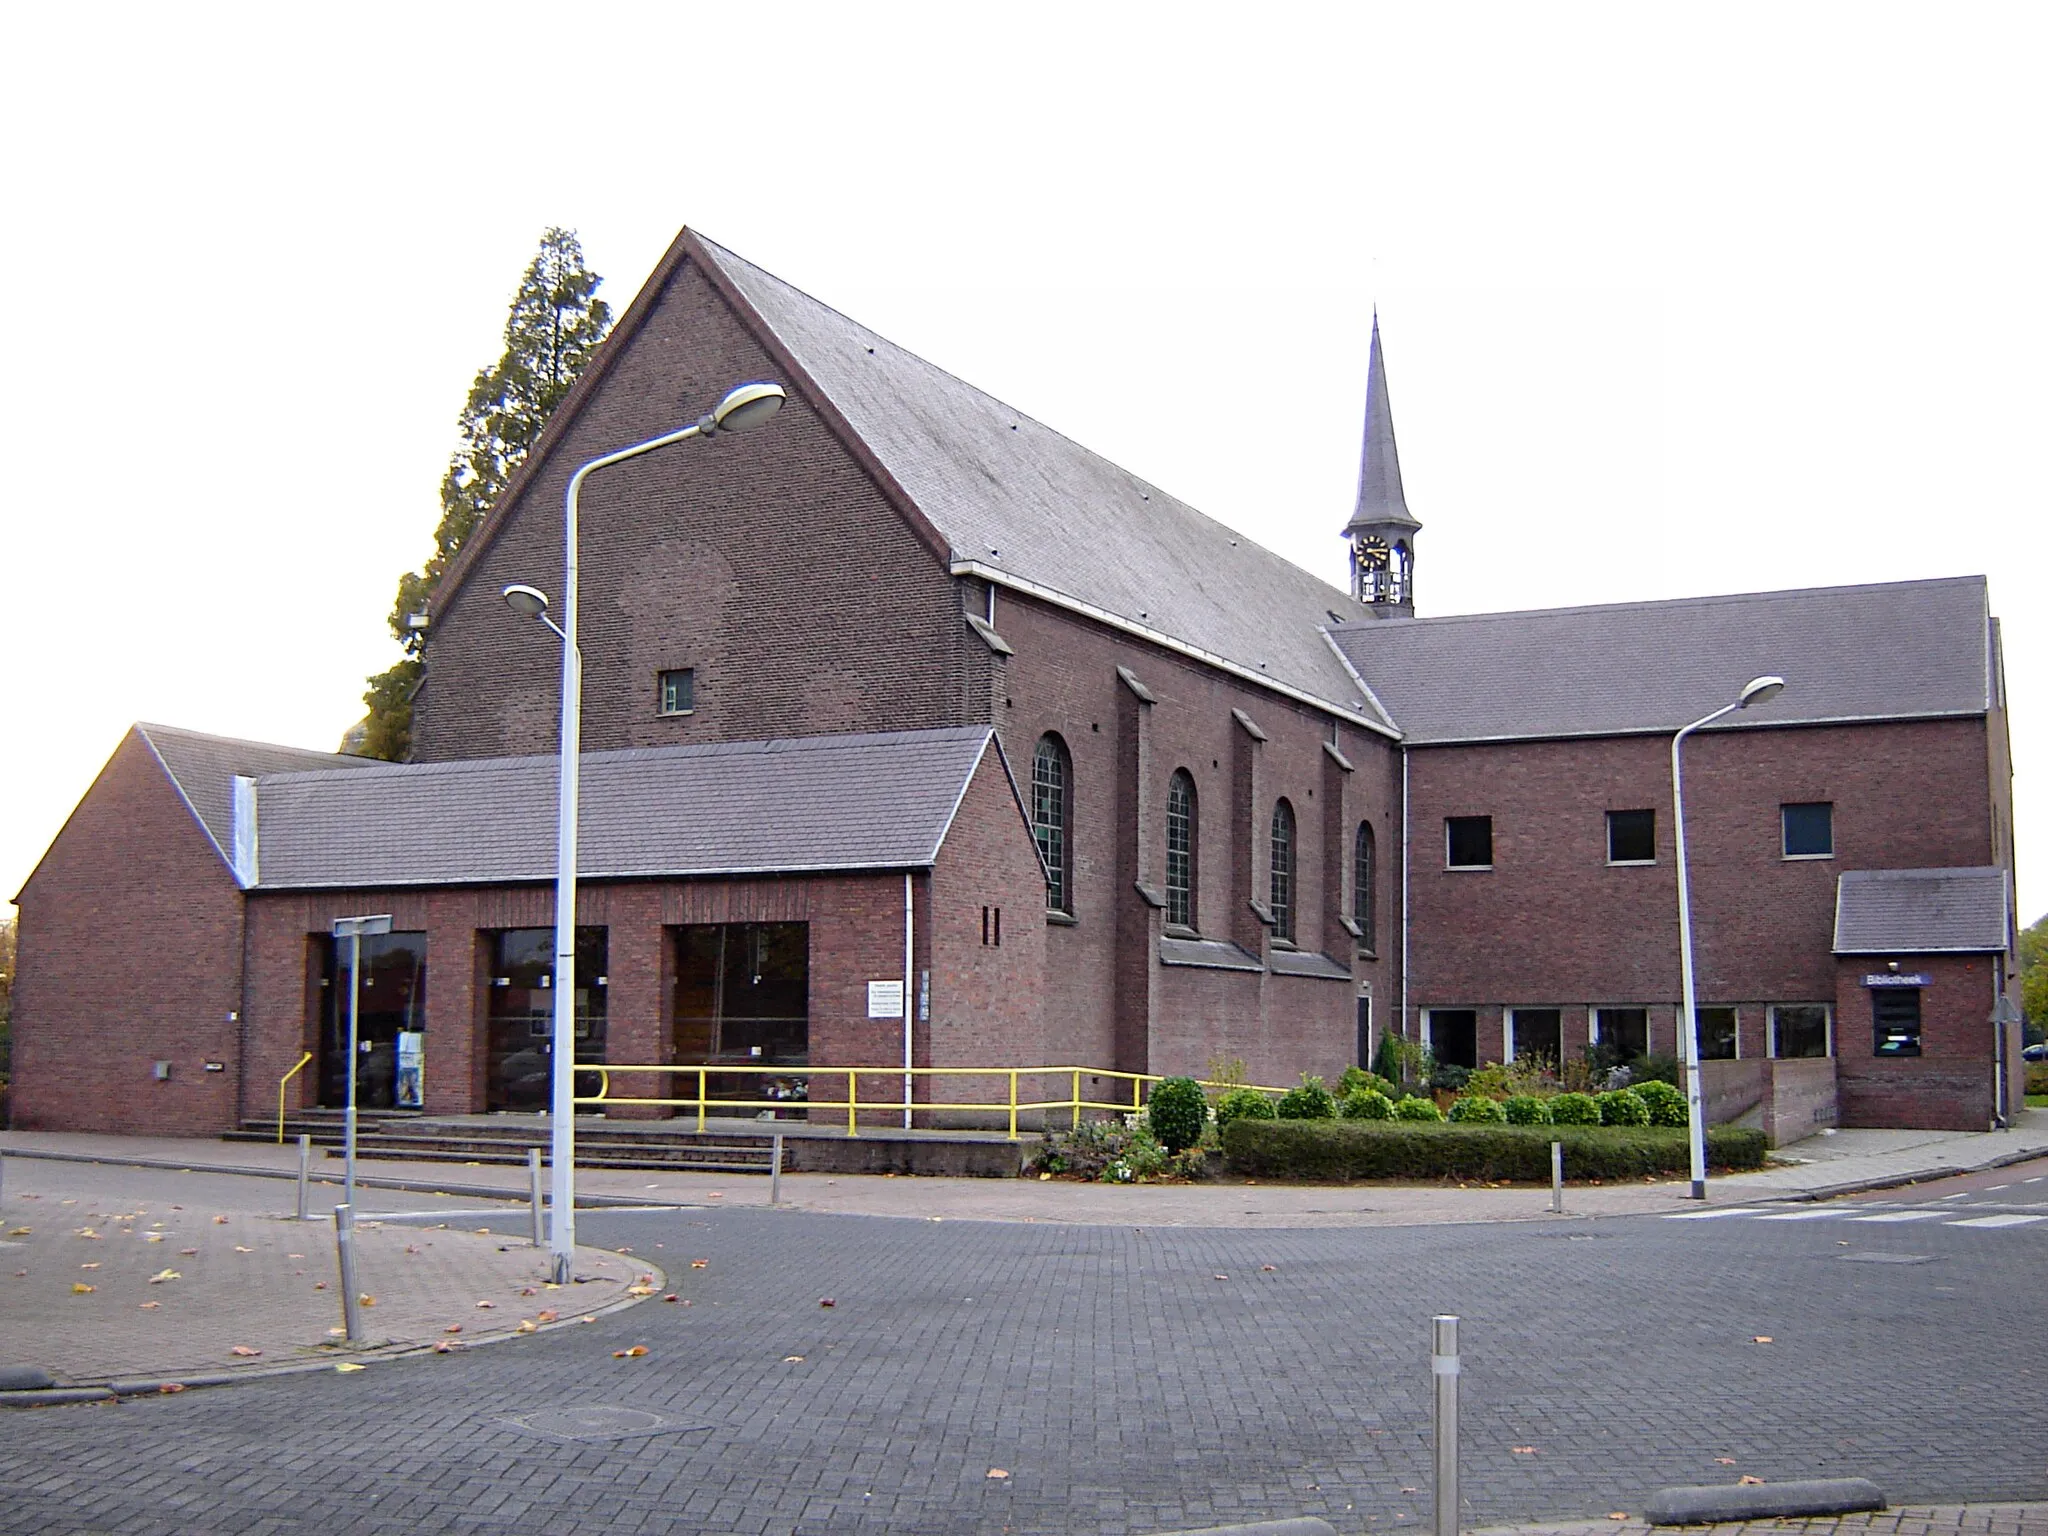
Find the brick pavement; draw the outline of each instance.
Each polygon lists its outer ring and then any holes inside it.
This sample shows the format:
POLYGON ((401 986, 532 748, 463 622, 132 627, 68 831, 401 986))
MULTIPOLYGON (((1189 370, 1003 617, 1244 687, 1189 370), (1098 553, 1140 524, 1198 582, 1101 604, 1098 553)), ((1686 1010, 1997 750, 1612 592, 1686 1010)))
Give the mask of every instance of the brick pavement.
POLYGON ((1347 1535, 1426 1526, 1429 1488, 1427 1315, 1445 1309, 1463 1316, 1466 1523, 1601 1521, 1668 1484, 1863 1474, 1900 1502, 2048 1499, 2048 1373, 2012 1341, 2030 1336, 2036 1306, 2023 1282, 2048 1254, 2038 1227, 1994 1231, 1616 1217, 1592 1222, 1267 1231, 864 1219, 751 1209, 585 1214, 585 1238, 657 1256, 686 1287, 692 1307, 643 1306, 507 1348, 388 1361, 360 1374, 254 1381, 235 1390, 13 1416, 0 1451, 6 1529, 186 1536, 195 1531, 510 1533, 567 1526, 625 1532, 1145 1533, 1296 1514, 1320 1514, 1347 1535), (562 1402, 644 1409, 700 1429, 559 1447, 506 1427, 503 1417, 562 1402), (1918 1265, 1837 1264, 1840 1254, 1909 1244, 1918 1265))
MULTIPOLYGON (((2048 1503, 2016 1503, 2012 1504, 1962 1504, 1894 1507, 1885 1511, 1806 1519, 1780 1519, 1721 1523, 1683 1528, 1691 1536, 2048 1536, 2048 1503)), ((1496 1528, 1469 1536, 1649 1536, 1672 1529, 1649 1526, 1638 1519, 1496 1528)))
MULTIPOLYGON (((362 1313, 366 1347, 351 1351, 328 1334, 342 1323, 332 1221, 292 1219, 293 1187, 286 1183, 11 1159, 0 1219, 0 1364, 41 1366, 66 1386, 244 1371, 503 1337, 546 1308, 570 1319, 620 1303, 638 1274, 629 1258, 587 1249, 577 1268, 585 1283, 557 1291, 546 1286, 544 1256, 528 1245, 525 1214, 453 1217, 449 1226, 390 1226, 369 1217, 358 1224, 358 1286, 374 1300, 362 1313)), ((324 1191, 326 1210, 341 1196, 338 1188, 324 1191)))

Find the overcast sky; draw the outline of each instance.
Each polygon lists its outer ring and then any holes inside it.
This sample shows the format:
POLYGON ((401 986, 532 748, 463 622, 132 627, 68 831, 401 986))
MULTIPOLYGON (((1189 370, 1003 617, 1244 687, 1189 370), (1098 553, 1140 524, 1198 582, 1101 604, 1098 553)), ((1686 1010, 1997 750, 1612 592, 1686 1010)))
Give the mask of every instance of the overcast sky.
POLYGON ((329 749, 361 712, 362 679, 394 658, 384 621, 397 575, 428 553, 440 478, 469 378, 498 354, 506 303, 544 225, 574 226, 619 310, 684 223, 1337 582, 1355 477, 1371 304, 1379 303, 1426 615, 1982 572, 2007 628, 2024 919, 2048 905, 2048 608, 2044 603, 2048 307, 2043 275, 2044 7, 1841 5, 814 5, 653 5, 46 6, 11 10, 0 104, 9 331, 0 586, 9 642, 0 790, 0 902, 12 896, 132 720, 329 749))

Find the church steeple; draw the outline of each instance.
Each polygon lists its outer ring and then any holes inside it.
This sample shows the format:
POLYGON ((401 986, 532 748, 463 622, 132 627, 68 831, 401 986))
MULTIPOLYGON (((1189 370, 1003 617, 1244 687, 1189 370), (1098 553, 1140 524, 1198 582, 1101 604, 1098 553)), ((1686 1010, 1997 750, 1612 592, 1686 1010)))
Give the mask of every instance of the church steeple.
POLYGON ((1413 616, 1414 537, 1421 525, 1407 510, 1391 416, 1377 313, 1375 308, 1370 346, 1363 450, 1355 511, 1343 531, 1351 543, 1352 594, 1376 616, 1413 616))

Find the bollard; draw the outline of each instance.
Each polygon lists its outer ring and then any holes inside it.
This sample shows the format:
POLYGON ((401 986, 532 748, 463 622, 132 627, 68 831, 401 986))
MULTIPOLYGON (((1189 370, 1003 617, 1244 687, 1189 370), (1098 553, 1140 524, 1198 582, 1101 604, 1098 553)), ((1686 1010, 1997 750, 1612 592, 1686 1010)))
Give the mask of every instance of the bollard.
POLYGON ((349 1204, 342 1204, 334 1208, 339 1275, 343 1296, 343 1315, 346 1341, 351 1344, 361 1343, 360 1308, 355 1259, 353 1210, 349 1204))
POLYGON ((308 1219, 309 1179, 311 1140, 310 1134, 301 1133, 298 1137, 298 1162, 296 1219, 302 1222, 308 1219))
POLYGON ((1432 1366, 1435 1388, 1435 1536, 1457 1536, 1459 1521, 1458 1461, 1458 1379, 1460 1367, 1457 1333, 1459 1319, 1453 1315, 1433 1316, 1432 1366))
POLYGON ((782 1133, 775 1133, 772 1138, 771 1169, 771 1205, 779 1204, 784 1140, 782 1133))
POLYGON ((529 1179, 531 1218, 531 1244, 537 1248, 545 1246, 546 1241, 543 1212, 543 1187, 540 1149, 528 1148, 527 1159, 529 1179))
POLYGON ((1560 1142, 1554 1141, 1551 1146, 1552 1188, 1552 1213, 1562 1214, 1564 1209, 1562 1187, 1562 1148, 1560 1142))

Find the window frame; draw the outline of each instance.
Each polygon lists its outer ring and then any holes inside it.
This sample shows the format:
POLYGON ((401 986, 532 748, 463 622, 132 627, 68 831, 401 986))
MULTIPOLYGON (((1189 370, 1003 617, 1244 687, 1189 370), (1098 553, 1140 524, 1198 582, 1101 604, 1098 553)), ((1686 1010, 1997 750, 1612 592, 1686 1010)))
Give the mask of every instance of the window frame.
MULTIPOLYGON (((1592 1005, 1588 1010, 1588 1045, 1595 1048, 1608 1047, 1616 1050, 1619 1064, 1624 1064, 1641 1056, 1651 1054, 1652 1030, 1652 1009, 1646 1004, 1618 1004, 1592 1005), (1623 1048, 1610 1039, 1603 1027, 1603 1014, 1623 1015, 1641 1015, 1642 1035, 1642 1051, 1629 1055, 1621 1055, 1623 1048)), ((1621 1022, 1618 1018, 1615 1022, 1618 1032, 1621 1022)))
POLYGON ((1781 858, 1786 861, 1799 861, 1832 859, 1835 855, 1835 841, 1833 829, 1833 817, 1834 801, 1811 801, 1807 802, 1782 802, 1780 806, 1781 816, 1781 858), (1795 852, 1791 850, 1791 827, 1788 813, 1797 810, 1810 810, 1823 807, 1827 814, 1827 848, 1823 851, 1795 852))
POLYGON ((1490 814, 1465 816, 1445 816, 1444 821, 1445 833, 1444 854, 1446 870, 1474 871, 1495 869, 1492 818, 1490 814), (1484 824, 1487 856, 1484 862, 1458 862, 1453 859, 1454 828, 1460 824, 1484 824))
POLYGON ((1184 767, 1176 769, 1169 779, 1166 801, 1166 853, 1164 871, 1166 926, 1196 933, 1198 920, 1199 834, 1199 793, 1192 772, 1184 767), (1174 845, 1178 821, 1183 847, 1177 851, 1174 845), (1177 857, 1182 872, 1178 884, 1175 878, 1177 857), (1177 810, 1176 796, 1184 797, 1184 805, 1177 810))
POLYGON ((695 713, 694 667, 659 668, 656 675, 657 693, 657 715, 662 718, 678 718, 695 713), (680 707, 669 707, 670 681, 673 677, 685 680, 684 688, 689 701, 680 707))
POLYGON ((1610 867, 1632 867, 1653 866, 1657 863, 1656 844, 1655 808, 1610 809, 1606 811, 1607 863, 1610 867), (1649 853, 1647 857, 1632 857, 1624 858, 1616 856, 1616 817, 1648 817, 1649 853))
POLYGON ((1268 905, 1272 918, 1271 932, 1274 941, 1291 946, 1296 942, 1296 918, 1298 887, 1298 824, 1291 804, 1285 795, 1276 799, 1269 823, 1268 905))
POLYGON ((1071 752, 1058 732, 1043 732, 1034 748, 1031 782, 1031 823, 1047 879, 1046 909, 1049 917, 1074 917, 1072 881, 1073 772, 1071 752), (1054 820, 1043 820, 1040 812, 1051 798, 1054 820), (1058 781, 1053 783, 1042 771, 1049 763, 1058 781))
POLYGON ((1917 1058, 1923 1055, 1925 1016, 1922 987, 1873 987, 1868 989, 1871 1002, 1874 1058, 1883 1060, 1917 1058), (1893 1050, 1886 1050, 1887 1024, 1882 1015, 1884 1007, 1894 998, 1904 1003, 1909 997, 1912 1004, 1912 1029, 1909 1046, 1893 1050))
POLYGON ((1766 1028, 1766 1059, 1779 1060, 1793 1060, 1836 1059, 1834 1007, 1828 1003, 1782 1004, 1773 1003, 1768 1006, 1766 1028), (1791 1008, 1817 1008, 1822 1011, 1824 1023, 1824 1054, 1818 1057, 1810 1056, 1787 1057, 1781 1054, 1779 1016, 1782 1011, 1791 1008))
POLYGON ((1740 1019, 1742 1010, 1736 1005, 1701 1005, 1695 1004, 1695 1038, 1700 1044, 1700 1058, 1703 1062, 1713 1060, 1742 1060, 1740 1019), (1729 1016, 1731 1052, 1728 1056, 1708 1055, 1705 1049, 1706 1037, 1702 1028, 1699 1016, 1708 1013, 1725 1013, 1729 1016))
POLYGON ((1354 833, 1352 883, 1352 919, 1358 930, 1357 943, 1362 951, 1376 955, 1377 902, 1376 895, 1377 868, 1376 835, 1369 819, 1361 819, 1354 833))

